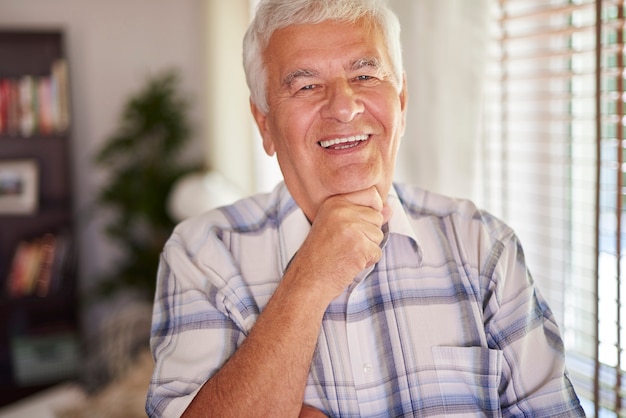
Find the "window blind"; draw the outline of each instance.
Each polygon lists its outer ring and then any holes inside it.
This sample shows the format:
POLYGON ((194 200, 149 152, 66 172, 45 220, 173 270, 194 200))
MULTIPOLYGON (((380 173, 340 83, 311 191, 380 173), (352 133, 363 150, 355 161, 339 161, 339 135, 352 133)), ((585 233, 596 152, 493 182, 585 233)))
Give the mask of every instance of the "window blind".
POLYGON ((523 244, 527 260, 536 283, 549 302, 563 333, 570 376, 589 416, 621 416, 626 414, 626 383, 622 372, 626 369, 624 324, 625 320, 626 284, 622 283, 624 247, 622 240, 625 186, 624 140, 624 0, 493 0, 492 44, 485 101, 484 137, 481 146, 481 205, 513 225, 523 244))

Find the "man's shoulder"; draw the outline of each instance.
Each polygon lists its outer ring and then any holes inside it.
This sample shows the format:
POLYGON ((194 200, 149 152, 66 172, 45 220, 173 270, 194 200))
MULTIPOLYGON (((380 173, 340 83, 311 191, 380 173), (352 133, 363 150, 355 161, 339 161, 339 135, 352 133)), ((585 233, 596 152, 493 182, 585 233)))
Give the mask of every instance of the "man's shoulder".
POLYGON ((446 218, 456 224, 480 224, 493 234, 500 236, 508 235, 512 232, 509 226, 490 212, 476 205, 471 199, 455 197, 427 190, 418 186, 396 183, 394 187, 405 211, 410 218, 424 220, 429 217, 432 221, 439 222, 446 218))
POLYGON ((395 183, 394 187, 397 193, 399 199, 403 206, 411 215, 420 216, 448 216, 454 213, 473 216, 481 210, 471 200, 464 198, 459 198, 442 194, 427 190, 418 186, 401 183, 395 183))
POLYGON ((230 204, 213 209, 187 219, 179 223, 174 230, 174 236, 189 237, 199 234, 208 234, 217 231, 221 234, 226 233, 260 233, 265 229, 275 227, 285 215, 296 208, 295 203, 282 183, 270 192, 253 194, 230 204))

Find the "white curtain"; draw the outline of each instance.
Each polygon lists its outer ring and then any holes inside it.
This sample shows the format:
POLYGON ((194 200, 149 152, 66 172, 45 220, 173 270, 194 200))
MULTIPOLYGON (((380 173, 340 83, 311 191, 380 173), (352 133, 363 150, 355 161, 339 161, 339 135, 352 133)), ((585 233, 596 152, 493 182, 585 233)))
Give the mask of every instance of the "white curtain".
POLYGON ((402 27, 402 38, 409 91, 409 102, 406 131, 398 158, 397 177, 401 181, 419 185, 430 190, 458 197, 475 198, 478 149, 480 129, 483 78, 487 56, 489 13, 489 0, 390 0, 390 5, 399 16, 402 27))

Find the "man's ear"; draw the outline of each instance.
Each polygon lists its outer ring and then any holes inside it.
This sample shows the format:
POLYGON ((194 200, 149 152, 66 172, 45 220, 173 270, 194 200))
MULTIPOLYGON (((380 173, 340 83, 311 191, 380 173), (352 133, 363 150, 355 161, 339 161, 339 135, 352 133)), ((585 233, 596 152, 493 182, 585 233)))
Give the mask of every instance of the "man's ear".
POLYGON ((403 135, 406 125, 406 118, 408 99, 408 90, 407 83, 406 74, 407 73, 403 72, 402 87, 399 96, 402 115, 402 133, 403 135))
POLYGON ((269 156, 273 156, 275 153, 275 147, 268 126, 268 121, 267 114, 261 111, 256 104, 254 104, 250 99, 250 105, 251 111, 261 135, 263 140, 263 147, 265 151, 269 156))

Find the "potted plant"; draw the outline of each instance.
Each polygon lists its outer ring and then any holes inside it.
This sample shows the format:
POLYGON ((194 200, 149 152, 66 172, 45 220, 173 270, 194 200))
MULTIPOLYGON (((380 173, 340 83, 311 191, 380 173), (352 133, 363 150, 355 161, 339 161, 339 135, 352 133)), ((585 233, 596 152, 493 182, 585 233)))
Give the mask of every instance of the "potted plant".
POLYGON ((174 183, 182 176, 199 168, 198 164, 181 162, 180 153, 190 138, 191 131, 187 116, 188 104, 178 91, 179 77, 175 71, 167 71, 149 79, 144 87, 128 100, 123 110, 119 126, 96 155, 95 163, 108 171, 108 181, 97 195, 97 203, 112 212, 105 230, 106 235, 122 249, 123 256, 112 272, 101 279, 99 288, 107 294, 123 289, 131 288, 144 292, 149 298, 154 294, 156 277, 160 253, 175 224, 166 210, 166 200, 174 183))

